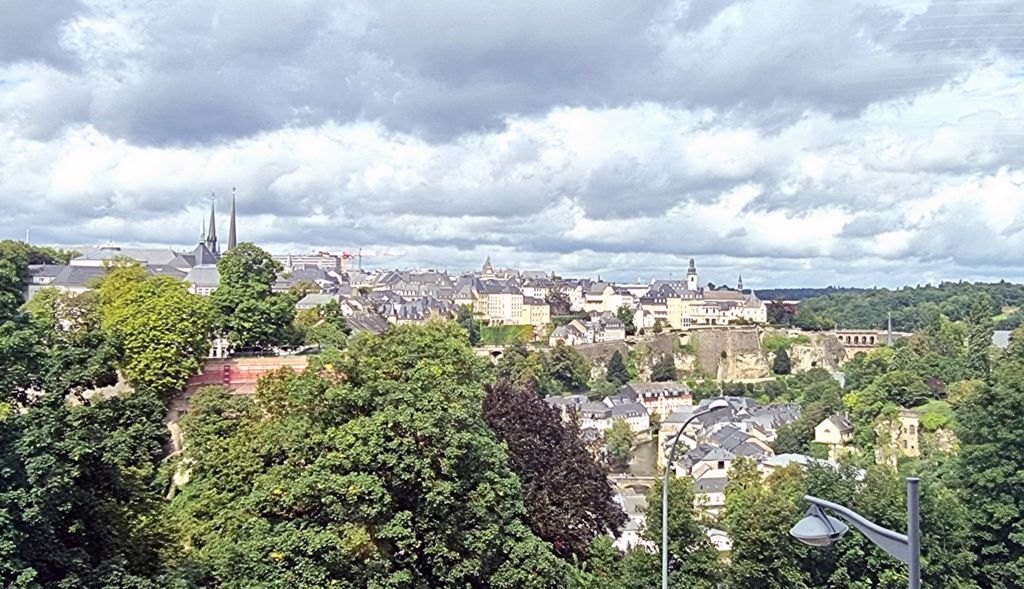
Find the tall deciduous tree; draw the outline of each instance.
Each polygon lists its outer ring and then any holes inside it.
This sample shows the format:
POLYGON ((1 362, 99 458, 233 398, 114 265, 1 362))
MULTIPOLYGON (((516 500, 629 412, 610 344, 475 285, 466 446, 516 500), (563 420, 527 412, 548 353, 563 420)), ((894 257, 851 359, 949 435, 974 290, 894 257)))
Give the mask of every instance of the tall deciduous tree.
POLYGON ((957 412, 961 442, 960 463, 964 497, 975 516, 975 536, 979 561, 979 582, 983 587, 1000 589, 1019 586, 1020 579, 1024 579, 1024 485, 1020 477, 1024 470, 1024 451, 1021 434, 1024 430, 1024 363, 1019 356, 1019 338, 1024 332, 1017 330, 1005 363, 997 369, 994 386, 985 387, 963 402, 957 412))
POLYGON ((555 409, 530 390, 500 384, 489 388, 484 403, 484 418, 508 448, 512 468, 523 482, 529 525, 535 534, 552 545, 560 556, 586 557, 595 539, 609 533, 615 534, 627 518, 622 510, 614 501, 614 494, 605 469, 595 461, 580 438, 578 423, 573 419, 564 424, 555 409))
POLYGON ((285 293, 274 293, 272 289, 281 265, 265 251, 250 243, 242 243, 222 257, 218 263, 220 283, 211 298, 214 308, 216 329, 236 347, 251 349, 267 349, 291 343, 293 333, 290 328, 295 316, 295 297, 285 293))
POLYGON ((471 307, 464 305, 457 308, 455 320, 467 331, 468 340, 471 346, 476 346, 479 342, 481 338, 480 326, 478 321, 474 318, 471 307))
MULTIPOLYGON (((670 589, 711 589, 719 587, 722 575, 722 564, 716 549, 712 546, 707 534, 707 525, 695 517, 693 482, 688 478, 672 477, 669 486, 669 506, 668 513, 670 589)), ((662 486, 660 476, 649 491, 645 533, 645 538, 659 547, 659 552, 654 554, 639 549, 627 557, 628 562, 624 564, 625 573, 624 586, 630 589, 643 589, 660 586, 660 555, 662 520, 662 486)))
POLYGON ((551 306, 551 314, 554 316, 563 316, 568 315, 571 311, 571 302, 569 297, 561 286, 557 286, 549 292, 546 298, 546 302, 551 306))
POLYGON ((95 291, 80 293, 61 292, 52 288, 43 288, 25 306, 39 330, 40 343, 46 348, 46 353, 41 363, 43 390, 58 391, 85 389, 114 384, 117 380, 116 368, 117 351, 102 330, 102 319, 99 294, 95 291))
POLYGON ((328 303, 297 312, 295 321, 296 327, 303 335, 304 342, 308 345, 316 345, 322 348, 343 348, 346 344, 348 337, 352 332, 338 302, 331 299, 328 303))
POLYGON ((134 273, 133 268, 119 268, 113 270, 101 287, 101 299, 104 303, 103 313, 105 330, 120 352, 120 366, 126 378, 137 388, 144 388, 164 396, 176 393, 182 389, 190 376, 198 372, 209 350, 210 313, 207 301, 202 297, 189 293, 184 283, 168 276, 156 276, 138 281, 125 279, 124 273, 134 273))
POLYGON ((192 478, 171 504, 184 542, 192 548, 189 558, 209 586, 380 587, 479 587, 541 589, 565 586, 569 568, 525 524, 526 509, 520 480, 509 467, 507 455, 483 418, 480 380, 486 370, 455 323, 436 323, 423 327, 401 326, 380 336, 359 336, 344 352, 328 354, 299 376, 285 374, 262 384, 255 400, 235 400, 216 390, 198 401, 184 423, 186 439, 203 440, 186 448, 192 478))
POLYGON ((165 407, 154 395, 140 392, 83 406, 65 404, 63 391, 48 393, 43 402, 26 413, 0 417, 0 547, 0 586, 22 588, 119 588, 156 589, 163 568, 161 555, 169 545, 164 531, 155 525, 162 502, 153 487, 166 440, 165 407))
POLYGON ((616 465, 624 465, 629 463, 631 453, 636 437, 629 424, 624 419, 615 419, 610 427, 605 433, 605 444, 610 458, 616 465))
POLYGON ((553 393, 543 360, 540 354, 529 349, 523 341, 517 339, 506 348, 496 367, 496 376, 498 381, 508 383, 517 387, 530 389, 542 394, 553 393))
POLYGON ((782 471, 773 474, 770 481, 765 482, 753 461, 741 458, 736 461, 730 471, 729 484, 726 490, 726 505, 723 520, 727 527, 733 544, 727 575, 729 587, 739 589, 754 587, 769 589, 797 589, 808 586, 807 573, 800 567, 800 553, 803 549, 788 538, 788 531, 801 515, 796 494, 786 492, 785 487, 792 485, 799 489, 803 485, 801 472, 782 471))
POLYGON ((573 348, 559 342, 546 357, 545 368, 551 380, 560 384, 564 390, 574 391, 585 390, 589 379, 590 367, 589 362, 573 348))

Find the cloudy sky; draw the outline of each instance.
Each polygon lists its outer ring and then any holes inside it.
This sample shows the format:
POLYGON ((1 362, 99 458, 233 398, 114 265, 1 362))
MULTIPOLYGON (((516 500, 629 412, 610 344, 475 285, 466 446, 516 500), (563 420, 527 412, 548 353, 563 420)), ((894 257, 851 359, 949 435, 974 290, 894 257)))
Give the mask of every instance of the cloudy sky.
POLYGON ((194 245, 213 190, 222 213, 237 186, 240 236, 276 252, 388 250, 401 256, 372 258, 372 264, 468 269, 490 254, 495 264, 628 279, 680 273, 694 256, 707 280, 731 283, 740 272, 749 286, 898 285, 959 278, 1024 280, 1024 6, 1017 0, 878 0, 871 2, 804 0, 516 0, 352 1, 326 0, 2 0, 0 12, 0 237, 60 244, 120 243, 194 245))

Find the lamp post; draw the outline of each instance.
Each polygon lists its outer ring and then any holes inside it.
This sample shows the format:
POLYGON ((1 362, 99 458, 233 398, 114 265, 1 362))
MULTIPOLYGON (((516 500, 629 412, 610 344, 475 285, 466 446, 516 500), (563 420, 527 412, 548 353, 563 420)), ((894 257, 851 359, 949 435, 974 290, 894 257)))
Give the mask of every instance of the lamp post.
POLYGON ((907 478, 907 499, 908 519, 906 535, 884 528, 868 520, 850 509, 840 505, 810 496, 804 496, 811 506, 805 517, 791 529, 790 534, 802 542, 814 546, 828 546, 838 541, 850 529, 847 525, 826 513, 827 509, 843 517, 878 546, 895 558, 908 565, 909 573, 909 589, 920 589, 921 578, 920 567, 920 502, 919 478, 907 478))
POLYGON ((662 562, 662 589, 668 589, 668 495, 669 475, 679 439, 689 424, 699 417, 724 409, 730 408, 729 403, 723 399, 716 399, 710 403, 705 410, 695 412, 684 422, 673 438, 670 450, 666 458, 664 469, 662 492, 662 546, 661 550, 662 562))

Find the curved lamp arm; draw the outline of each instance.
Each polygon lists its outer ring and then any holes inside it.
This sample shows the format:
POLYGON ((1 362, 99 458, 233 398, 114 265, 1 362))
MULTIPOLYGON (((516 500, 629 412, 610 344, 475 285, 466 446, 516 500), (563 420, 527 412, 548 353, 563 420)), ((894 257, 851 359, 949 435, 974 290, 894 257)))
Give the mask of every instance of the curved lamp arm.
POLYGON ((908 536, 880 526, 865 518, 852 510, 841 505, 811 496, 805 496, 805 500, 818 507, 831 510, 845 519, 873 542, 895 558, 906 564, 910 564, 911 560, 910 542, 908 536))
POLYGON ((722 409, 726 409, 730 406, 724 402, 718 406, 714 403, 704 410, 695 412, 684 422, 673 438, 671 446, 665 461, 662 485, 662 589, 668 589, 668 497, 669 475, 679 439, 691 422, 700 417, 722 409))

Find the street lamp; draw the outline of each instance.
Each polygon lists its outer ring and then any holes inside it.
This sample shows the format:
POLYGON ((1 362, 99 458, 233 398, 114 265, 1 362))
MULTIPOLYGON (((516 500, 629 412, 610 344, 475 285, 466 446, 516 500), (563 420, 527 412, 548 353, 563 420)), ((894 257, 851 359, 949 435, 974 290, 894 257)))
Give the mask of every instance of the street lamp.
POLYGON ((920 535, 919 478, 907 478, 907 498, 908 520, 906 535, 881 527, 846 507, 810 496, 804 496, 811 506, 804 518, 790 530, 790 534, 802 542, 814 546, 828 546, 838 541, 850 529, 844 523, 826 513, 825 508, 843 517, 878 546, 895 558, 908 565, 909 571, 909 589, 920 589, 920 535))
POLYGON ((679 439, 689 424, 699 417, 724 409, 730 408, 730 404, 725 399, 716 399, 710 403, 706 409, 694 413, 685 421, 675 435, 665 462, 662 489, 663 494, 662 505, 662 589, 668 589, 668 495, 669 475, 679 439))

